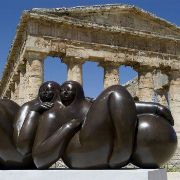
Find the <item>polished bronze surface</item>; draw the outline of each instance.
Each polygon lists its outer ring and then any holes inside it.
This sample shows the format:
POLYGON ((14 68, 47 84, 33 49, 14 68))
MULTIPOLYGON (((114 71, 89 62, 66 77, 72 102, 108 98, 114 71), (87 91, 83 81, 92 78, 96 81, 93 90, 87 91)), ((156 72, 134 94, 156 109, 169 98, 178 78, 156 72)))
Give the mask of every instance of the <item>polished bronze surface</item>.
POLYGON ((50 110, 44 113, 40 121, 40 125, 38 129, 37 134, 33 156, 35 160, 35 164, 40 168, 45 168, 53 163, 61 157, 68 166, 72 168, 118 168, 126 165, 129 161, 133 149, 133 145, 137 120, 135 104, 129 93, 121 86, 113 86, 107 89, 103 92, 100 95, 92 104, 85 99, 83 90, 80 84, 73 81, 62 83, 60 96, 62 100, 63 106, 57 107, 55 106, 50 110), (83 125, 78 129, 79 124, 83 125))
POLYGON ((164 118, 157 115, 151 114, 141 114, 143 115, 138 115, 138 124, 137 137, 135 143, 135 148, 134 153, 133 153, 131 162, 135 165, 141 168, 158 168, 165 164, 171 158, 175 151, 177 146, 177 137, 175 132, 171 124, 164 118))
POLYGON ((174 122, 173 118, 169 109, 159 104, 150 102, 135 102, 131 96, 125 88, 119 85, 112 86, 103 91, 96 99, 89 98, 85 98, 83 88, 78 82, 72 81, 67 81, 60 86, 58 83, 50 81, 42 84, 39 90, 37 98, 24 104, 21 108, 11 100, 0 100, 0 136, 1 140, 0 147, 0 168, 15 169, 37 168, 44 169, 48 168, 60 158, 62 158, 66 165, 71 168, 78 169, 95 169, 120 168, 131 162, 135 165, 141 168, 157 168, 161 166, 169 160, 175 152, 177 144, 177 139, 176 134, 173 128, 174 122))
POLYGON ((35 141, 33 149, 33 155, 35 164, 39 168, 46 168, 58 160, 63 154, 66 147, 70 140, 73 136, 80 128, 80 126, 84 121, 91 105, 91 103, 85 99, 83 89, 79 83, 73 81, 69 81, 62 84, 60 94, 63 103, 59 102, 53 104, 55 105, 49 110, 44 113, 40 119, 35 141))
POLYGON ((33 167, 33 163, 32 158, 30 159, 27 155, 26 157, 22 155, 17 151, 16 146, 13 140, 13 131, 16 120, 15 116, 18 111, 20 108, 16 103, 10 100, 6 99, 1 99, 0 102, 0 167, 3 169, 24 169, 28 168, 29 169, 33 167))
POLYGON ((0 159, 1 159, 0 163, 2 164, 2 168, 11 169, 27 169, 36 168, 33 162, 32 156, 31 154, 37 127, 39 118, 41 114, 46 110, 52 107, 53 101, 59 95, 60 87, 58 83, 52 82, 45 82, 41 87, 39 91, 39 96, 35 99, 31 101, 26 103, 21 107, 20 107, 14 102, 8 99, 4 99, 0 100, 0 135, 1 139, 0 148, 0 159), (51 102, 44 102, 48 100, 51 102))
POLYGON ((167 162, 171 158, 175 151, 177 146, 177 137, 175 132, 173 128, 174 122, 173 118, 169 109, 157 103, 147 102, 136 102, 136 106, 138 117, 138 124, 136 138, 134 146, 134 152, 131 159, 131 162, 135 165, 141 168, 158 168, 160 167, 167 162))
POLYGON ((48 81, 41 85, 37 98, 24 104, 20 109, 18 112, 17 117, 16 124, 14 132, 14 140, 16 143, 17 148, 19 152, 23 155, 27 155, 31 153, 32 152, 32 148, 34 141, 38 124, 39 119, 44 111, 46 111, 52 107, 54 102, 56 102, 59 98, 60 85, 57 83, 52 81, 48 81))
POLYGON ((143 114, 152 114, 165 118, 163 119, 167 121, 173 126, 174 124, 174 120, 170 111, 168 108, 157 103, 151 102, 136 102, 135 105, 136 103, 136 107, 137 113, 138 115, 143 114))

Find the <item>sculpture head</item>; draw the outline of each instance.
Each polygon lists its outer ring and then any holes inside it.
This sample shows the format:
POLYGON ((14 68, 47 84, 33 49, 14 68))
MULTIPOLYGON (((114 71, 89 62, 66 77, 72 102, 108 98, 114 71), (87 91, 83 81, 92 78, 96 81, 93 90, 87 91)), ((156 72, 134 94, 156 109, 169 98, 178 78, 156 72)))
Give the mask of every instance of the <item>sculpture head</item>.
POLYGON ((61 86, 60 96, 62 103, 66 106, 70 105, 71 104, 77 100, 84 99, 84 92, 82 87, 78 82, 74 81, 68 81, 64 82, 61 86))
POLYGON ((41 101, 44 102, 51 102, 58 98, 59 96, 60 89, 60 85, 57 83, 53 81, 48 81, 44 83, 40 86, 40 87, 38 95, 41 101))

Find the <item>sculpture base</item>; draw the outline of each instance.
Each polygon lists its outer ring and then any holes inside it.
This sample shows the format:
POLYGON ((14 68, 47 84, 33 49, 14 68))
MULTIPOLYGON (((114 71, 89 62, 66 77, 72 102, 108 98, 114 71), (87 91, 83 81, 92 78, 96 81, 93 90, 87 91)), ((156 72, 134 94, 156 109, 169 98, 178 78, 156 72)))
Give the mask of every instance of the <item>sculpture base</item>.
POLYGON ((63 180, 113 180, 163 180, 167 180, 167 174, 165 170, 163 169, 131 169, 111 170, 73 170, 65 169, 67 170, 61 169, 55 170, 1 170, 0 173, 0 179, 5 180, 58 180, 56 179, 63 180))

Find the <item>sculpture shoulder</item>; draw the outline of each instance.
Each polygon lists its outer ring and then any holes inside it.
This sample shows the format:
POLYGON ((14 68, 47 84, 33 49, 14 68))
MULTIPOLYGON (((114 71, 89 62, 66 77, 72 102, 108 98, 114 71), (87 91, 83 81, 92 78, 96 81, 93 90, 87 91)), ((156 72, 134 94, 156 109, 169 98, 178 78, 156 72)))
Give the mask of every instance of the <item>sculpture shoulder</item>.
POLYGON ((19 108, 20 106, 15 102, 9 99, 0 99, 0 105, 3 106, 7 107, 8 108, 19 108))
POLYGON ((20 107, 17 103, 11 100, 7 99, 0 99, 0 109, 6 111, 7 114, 8 112, 8 116, 9 115, 13 118, 18 111, 19 111, 20 107))
POLYGON ((37 101, 39 100, 35 99, 31 101, 29 101, 23 104, 20 108, 21 111, 26 109, 27 111, 27 109, 30 110, 31 110, 31 107, 39 102, 37 101))

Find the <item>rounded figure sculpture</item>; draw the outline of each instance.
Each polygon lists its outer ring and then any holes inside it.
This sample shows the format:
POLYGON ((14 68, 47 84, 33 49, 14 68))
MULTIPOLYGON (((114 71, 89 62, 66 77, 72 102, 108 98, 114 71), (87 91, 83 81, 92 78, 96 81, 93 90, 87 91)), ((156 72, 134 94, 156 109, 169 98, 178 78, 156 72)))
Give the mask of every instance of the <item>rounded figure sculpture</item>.
MULTIPOLYGON (((85 99, 83 89, 81 85, 74 81, 66 81, 61 87, 60 97, 63 104, 63 106, 59 107, 55 115, 50 117, 50 115, 48 111, 44 113, 40 120, 33 150, 33 156, 35 164, 39 168, 46 168, 48 167, 62 157, 66 165, 71 168, 119 168, 126 165, 129 162, 133 149, 137 119, 135 104, 130 94, 121 86, 112 86, 101 93, 96 100, 92 103, 85 99)), ((54 111, 55 105, 50 111, 54 111)))
POLYGON ((16 124, 16 127, 14 131, 14 139, 16 143, 17 148, 20 153, 24 155, 31 154, 33 146, 39 119, 41 117, 42 113, 46 111, 52 107, 54 102, 55 102, 59 100, 59 96, 60 86, 58 83, 52 81, 48 81, 44 83, 40 87, 37 98, 33 99, 33 100, 28 102, 21 106, 20 110, 18 112, 16 124))
POLYGON ((1 140, 0 147, 0 168, 5 169, 22 169, 31 168, 33 167, 33 163, 32 158, 29 158, 29 156, 24 156, 20 154, 17 150, 16 145, 13 139, 14 127, 16 123, 16 117, 15 119, 16 114, 19 110, 20 109, 19 105, 12 101, 7 99, 1 99, 0 102, 0 136, 1 140))
POLYGON ((158 168, 160 167, 167 162, 171 158, 175 151, 177 146, 177 137, 175 132, 173 128, 174 123, 170 111, 165 107, 155 103, 148 103, 142 102, 140 103, 136 103, 137 110, 138 114, 138 120, 137 135, 135 143, 135 147, 134 152, 132 156, 131 162, 135 165, 141 168, 158 168))
POLYGON ((175 152, 177 145, 177 137, 173 128, 174 122, 173 118, 169 109, 156 103, 144 102, 135 102, 127 90, 123 87, 119 85, 113 85, 105 90, 94 100, 85 97, 82 86, 78 82, 72 81, 66 81, 60 86, 57 82, 49 81, 41 85, 37 98, 24 104, 21 107, 11 100, 5 99, 0 100, 0 136, 2 140, 0 144, 0 167, 7 169, 30 169, 34 168, 45 169, 49 167, 54 163, 61 158, 68 167, 76 169, 97 169, 120 168, 131 162, 135 165, 141 168, 158 168, 168 161, 175 152))

